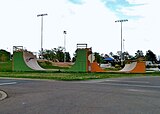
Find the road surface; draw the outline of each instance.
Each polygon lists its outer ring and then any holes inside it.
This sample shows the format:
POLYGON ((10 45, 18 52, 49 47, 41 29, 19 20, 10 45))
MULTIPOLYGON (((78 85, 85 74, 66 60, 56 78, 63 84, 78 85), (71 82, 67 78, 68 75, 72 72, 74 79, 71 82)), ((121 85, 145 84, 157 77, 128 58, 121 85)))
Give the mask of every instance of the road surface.
POLYGON ((8 98, 4 100, 0 101, 0 114, 158 114, 160 111, 160 77, 151 77, 147 76, 149 77, 127 78, 103 79, 99 80, 85 81, 60 81, 38 80, 32 80, 4 79, 0 78, 0 89, 5 90, 8 94, 8 98))

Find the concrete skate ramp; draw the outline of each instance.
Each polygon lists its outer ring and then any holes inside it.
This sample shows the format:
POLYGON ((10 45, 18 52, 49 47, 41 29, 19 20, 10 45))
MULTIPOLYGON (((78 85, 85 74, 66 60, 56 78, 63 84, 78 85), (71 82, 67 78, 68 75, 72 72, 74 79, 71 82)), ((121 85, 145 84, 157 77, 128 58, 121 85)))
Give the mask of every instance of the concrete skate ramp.
POLYGON ((119 71, 123 71, 122 72, 124 71, 125 72, 126 70, 127 72, 130 66, 130 64, 125 64, 124 68, 119 71))
POLYGON ((34 70, 44 70, 44 69, 40 67, 38 63, 35 55, 32 54, 34 53, 28 52, 23 52, 23 57, 25 62, 28 67, 34 70))
POLYGON ((43 70, 45 69, 41 68, 37 62, 36 56, 33 55, 33 53, 25 51, 15 51, 13 54, 13 63, 12 67, 13 71, 30 71, 39 70, 43 70))
POLYGON ((124 68, 121 70, 119 71, 127 72, 132 71, 136 66, 137 62, 134 62, 130 64, 126 64, 124 68))
POLYGON ((121 70, 119 71, 122 72, 135 73, 145 73, 146 71, 145 62, 134 62, 130 64, 126 64, 124 68, 121 70))

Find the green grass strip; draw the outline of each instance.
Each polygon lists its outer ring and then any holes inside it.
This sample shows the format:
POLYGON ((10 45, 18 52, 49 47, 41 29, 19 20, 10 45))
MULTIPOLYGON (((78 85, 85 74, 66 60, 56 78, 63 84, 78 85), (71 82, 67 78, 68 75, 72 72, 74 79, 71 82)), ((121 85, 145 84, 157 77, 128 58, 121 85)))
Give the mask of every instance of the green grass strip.
POLYGON ((109 78, 113 78, 128 77, 132 77, 149 76, 160 76, 160 73, 159 72, 155 73, 138 74, 134 74, 118 73, 61 73, 45 72, 38 72, 40 73, 36 72, 0 72, 0 77, 15 78, 20 78, 37 79, 43 79, 58 80, 69 81, 84 80, 101 79, 109 78))

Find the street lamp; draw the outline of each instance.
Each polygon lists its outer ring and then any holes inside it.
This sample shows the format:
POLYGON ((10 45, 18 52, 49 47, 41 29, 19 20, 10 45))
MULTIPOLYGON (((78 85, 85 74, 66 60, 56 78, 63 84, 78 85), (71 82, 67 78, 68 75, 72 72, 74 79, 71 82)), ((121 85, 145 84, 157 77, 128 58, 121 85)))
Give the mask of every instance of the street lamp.
POLYGON ((43 16, 47 16, 49 14, 40 14, 36 16, 39 17, 41 16, 41 54, 40 54, 43 59, 43 16))
POLYGON ((66 37, 67 31, 63 31, 64 37, 64 62, 66 62, 66 37))
POLYGON ((121 24, 121 65, 123 65, 123 64, 122 60, 123 62, 123 57, 122 53, 123 55, 122 50, 122 44, 123 46, 122 41, 122 23, 128 21, 127 19, 123 20, 118 20, 114 22, 120 22, 121 24))
POLYGON ((123 39, 123 51, 125 51, 125 39, 123 39))

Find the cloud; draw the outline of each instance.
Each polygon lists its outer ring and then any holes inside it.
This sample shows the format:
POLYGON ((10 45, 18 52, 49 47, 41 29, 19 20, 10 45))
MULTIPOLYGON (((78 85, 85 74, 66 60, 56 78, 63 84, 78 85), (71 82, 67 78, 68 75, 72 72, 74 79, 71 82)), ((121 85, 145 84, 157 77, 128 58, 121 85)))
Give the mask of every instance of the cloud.
POLYGON ((41 29, 41 18, 37 17, 37 14, 43 13, 47 13, 49 15, 44 17, 44 49, 49 49, 64 45, 64 41, 63 30, 67 31, 66 38, 67 43, 66 47, 68 51, 72 54, 76 49, 76 43, 87 43, 89 47, 92 47, 94 51, 101 53, 107 53, 111 52, 115 53, 120 50, 120 23, 115 23, 115 20, 122 19, 128 19, 128 22, 123 23, 123 39, 125 39, 125 50, 132 54, 133 54, 138 50, 143 50, 144 52, 149 49, 156 53, 159 53, 159 28, 160 24, 159 22, 160 18, 159 13, 159 1, 145 0, 121 0, 80 0, 77 2, 66 0, 50 1, 52 0, 18 0, 14 1, 10 0, 5 0, 0 5, 0 12, 2 16, 1 18, 0 27, 1 34, 0 35, 2 44, 1 42, 0 48, 5 49, 8 47, 12 48, 12 46, 16 45, 20 45, 25 46, 28 50, 33 51, 37 51, 37 53, 40 48, 41 29))
POLYGON ((141 18, 141 16, 130 13, 128 12, 131 12, 136 8, 139 6, 143 6, 145 4, 135 2, 134 0, 101 0, 106 6, 108 8, 113 12, 121 19, 125 18, 132 19, 137 19, 141 18), (127 10, 127 14, 126 12, 127 10))
MULTIPOLYGON (((136 20, 141 18, 143 17, 139 15, 134 12, 135 8, 136 10, 137 8, 142 6, 145 5, 145 1, 141 2, 143 1, 139 2, 138 0, 99 0, 99 2, 101 2, 105 5, 107 9, 109 9, 116 14, 119 19, 124 19, 124 18, 136 20)), ((70 0, 68 1, 74 4, 78 4, 83 5, 81 4, 87 2, 87 0, 86 0, 70 0)))
POLYGON ((70 2, 74 4, 83 4, 85 2, 82 0, 67 0, 70 2))
MULTIPOLYGON (((69 6, 68 6, 74 13, 74 15, 70 16, 67 18, 66 19, 67 26, 66 27, 68 31, 68 40, 74 39, 74 44, 79 43, 88 43, 91 48, 92 46, 94 51, 99 51, 104 53, 109 50, 110 45, 107 44, 110 42, 114 42, 116 38, 116 35, 117 31, 115 22, 114 21, 118 18, 112 12, 108 10, 102 2, 95 0, 88 0, 82 5, 78 6, 78 7, 73 4, 69 4, 69 6), (106 49, 107 47, 107 51, 106 49)), ((72 45, 69 41, 68 48, 72 45)), ((116 41, 114 45, 118 45, 116 41)))

